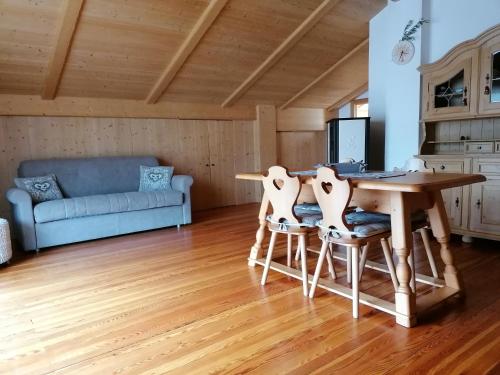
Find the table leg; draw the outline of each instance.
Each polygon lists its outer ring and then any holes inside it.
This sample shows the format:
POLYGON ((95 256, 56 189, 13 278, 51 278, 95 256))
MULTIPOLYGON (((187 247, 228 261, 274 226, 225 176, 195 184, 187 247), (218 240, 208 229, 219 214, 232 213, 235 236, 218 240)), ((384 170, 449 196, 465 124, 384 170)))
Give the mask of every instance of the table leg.
POLYGON ((259 220, 259 227, 256 233, 256 241, 251 248, 248 263, 248 265, 254 267, 256 263, 254 261, 262 257, 262 243, 264 239, 265 235, 266 221, 266 217, 269 207, 269 200, 267 196, 264 191, 262 199, 261 205, 258 218, 259 220))
POLYGON ((463 284, 460 273, 455 266, 453 256, 450 250, 449 244, 450 236, 450 230, 447 216, 441 193, 439 190, 432 193, 432 196, 434 204, 432 208, 428 210, 428 215, 431 225, 432 231, 434 236, 440 244, 441 247, 440 252, 441 257, 445 265, 444 276, 446 286, 463 291, 463 284))
POLYGON ((412 247, 412 237, 410 207, 410 200, 411 196, 407 193, 399 192, 391 192, 391 213, 392 241, 395 252, 397 256, 397 263, 396 272, 399 284, 395 294, 396 318, 397 323, 406 327, 413 327, 416 323, 415 295, 410 286, 411 275, 412 273, 408 260, 412 247))

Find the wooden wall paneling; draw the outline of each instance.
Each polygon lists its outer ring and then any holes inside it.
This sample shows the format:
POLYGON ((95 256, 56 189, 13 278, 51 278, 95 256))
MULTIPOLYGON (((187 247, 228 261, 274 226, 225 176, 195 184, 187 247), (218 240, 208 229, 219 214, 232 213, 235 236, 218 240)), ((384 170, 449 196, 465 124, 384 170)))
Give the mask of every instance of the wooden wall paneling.
POLYGON ((233 145, 234 129, 233 122, 223 121, 208 121, 209 137, 210 163, 210 189, 208 195, 213 203, 213 207, 218 207, 228 205, 233 205, 236 203, 235 194, 235 188, 234 143, 233 145))
POLYGON ((277 161, 277 139, 276 137, 277 121, 276 107, 269 105, 260 105, 256 107, 257 115, 256 114, 255 136, 256 164, 257 171, 265 171, 271 166, 275 165, 277 161))
POLYGON ((287 167, 291 170, 307 170, 312 169, 314 164, 326 162, 326 131, 302 131, 300 132, 278 132, 278 148, 279 152, 278 161, 279 164, 287 167))
POLYGON ((500 117, 494 119, 494 138, 498 140, 500 140, 500 117))
POLYGON ((206 120, 211 119, 226 119, 231 120, 236 119, 251 120, 255 119, 255 106, 235 106, 231 108, 224 109, 217 105, 198 103, 161 102, 153 105, 144 103, 144 101, 95 98, 57 97, 53 101, 42 100, 39 96, 23 95, 0 95, 0 116, 62 116, 140 118, 173 118, 206 120))
POLYGON ((471 125, 471 137, 470 135, 471 140, 480 140, 481 138, 482 132, 482 128, 483 122, 482 124, 482 119, 473 119, 470 121, 471 125))
POLYGON ((193 208, 199 210, 215 207, 208 193, 211 188, 209 139, 209 133, 207 121, 189 120, 179 120, 179 132, 176 151, 177 155, 175 162, 176 171, 181 173, 191 175, 194 179, 194 183, 191 190, 192 194, 193 208))
POLYGON ((150 104, 154 104, 167 88, 186 61, 225 6, 228 0, 212 0, 208 5, 201 16, 196 23, 171 60, 146 98, 146 102, 150 104))
POLYGON ((320 131, 325 130, 325 123, 324 110, 319 108, 289 108, 289 109, 277 111, 277 131, 320 131))
POLYGON ((311 82, 307 85, 301 90, 289 99, 282 105, 280 107, 281 111, 291 106, 297 99, 301 97, 305 94, 312 88, 329 75, 339 66, 347 60, 359 50, 368 44, 369 39, 367 38, 351 50, 345 55, 337 61, 330 67, 311 82))
POLYGON ((482 121, 482 132, 480 140, 481 139, 493 139, 494 131, 494 120, 491 118, 484 118, 482 121))
POLYGON ((257 68, 308 15, 312 12, 319 2, 318 0, 303 0, 292 3, 281 1, 257 0, 231 0, 197 47, 190 56, 188 61, 178 73, 175 79, 160 99, 160 102, 167 101, 193 101, 199 103, 210 103, 220 105, 248 76, 251 72, 257 68))
POLYGON ((63 71, 66 59, 71 47, 72 40, 77 26, 79 17, 85 0, 66 0, 62 14, 60 17, 60 23, 57 32, 57 39, 54 46, 51 58, 48 65, 47 73, 41 95, 42 99, 53 99, 56 94, 63 71))
POLYGON ((9 160, 8 138, 7 129, 7 117, 0 117, 0 194, 2 194, 0 197, 0 217, 5 218, 9 217, 9 211, 7 203, 4 198, 4 194, 8 188, 12 185, 12 181, 13 177, 12 172, 11 160, 9 160))
MULTIPOLYGON (((251 171, 253 172, 257 171, 255 166, 254 133, 254 123, 247 121, 233 121, 233 128, 234 170, 236 175, 238 173, 251 171)), ((235 204, 241 204, 260 201, 260 182, 247 181, 241 180, 236 180, 235 185, 235 204)))
POLYGON ((324 17, 340 0, 324 0, 277 48, 263 61, 261 65, 248 76, 240 85, 237 89, 232 92, 226 100, 222 103, 222 107, 231 106, 242 96, 272 67, 292 48, 324 17))
POLYGON ((58 92, 60 96, 76 96, 133 99, 143 101, 164 69, 167 61, 171 59, 208 4, 208 0, 177 1, 147 0, 92 0, 85 3, 58 92))
MULTIPOLYGON (((365 1, 361 0, 341 1, 326 15, 274 66, 241 98, 240 103, 257 103, 274 104, 279 106, 286 102, 295 94, 300 91, 368 37, 369 31, 369 20, 374 16, 388 3, 384 0, 365 1)), ((306 94, 293 103, 293 107, 301 107, 324 108, 333 103, 336 96, 341 97, 354 89, 363 82, 368 81, 368 54, 358 51, 332 73, 323 79, 306 94), (359 80, 363 75, 365 79, 359 80)))
POLYGON ((0 117, 0 213, 5 216, 8 212, 8 207, 5 197, 6 190, 12 185, 20 161, 28 159, 63 157, 118 156, 133 155, 155 155, 163 164, 175 166, 175 174, 185 174, 192 175, 195 181, 192 189, 193 209, 198 210, 208 208, 256 201, 261 198, 255 192, 255 186, 251 184, 235 184, 235 170, 248 171, 255 171, 255 158, 254 121, 217 121, 195 120, 62 117, 0 117), (210 167, 210 156, 215 166, 210 167))
POLYGON ((0 93, 40 95, 44 79, 44 75, 53 47, 59 19, 59 12, 64 0, 41 1, 33 2, 25 0, 0 1, 1 10, 0 15, 0 93))

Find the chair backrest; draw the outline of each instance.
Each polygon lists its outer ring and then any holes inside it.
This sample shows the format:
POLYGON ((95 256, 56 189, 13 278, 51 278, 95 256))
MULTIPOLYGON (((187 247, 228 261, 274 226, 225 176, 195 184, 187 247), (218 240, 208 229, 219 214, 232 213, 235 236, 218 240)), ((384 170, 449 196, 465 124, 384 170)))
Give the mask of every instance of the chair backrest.
POLYGON ((269 168, 267 175, 264 176, 263 181, 264 191, 272 206, 273 210, 271 217, 273 221, 280 222, 285 220, 289 223, 300 223, 293 209, 301 190, 301 182, 298 176, 291 176, 288 172, 287 168, 280 166, 273 166, 269 168))
POLYGON ((434 168, 428 168, 425 161, 421 159, 417 158, 411 158, 407 159, 403 168, 400 168, 399 171, 412 172, 434 173, 434 168))
POLYGON ((337 229, 341 237, 352 237, 347 233, 341 233, 352 231, 352 226, 346 223, 345 212, 349 204, 352 197, 352 184, 350 179, 341 179, 334 168, 330 167, 322 167, 317 170, 317 175, 313 181, 313 189, 317 200, 322 212, 323 217, 322 222, 322 227, 327 227, 331 229, 337 229))

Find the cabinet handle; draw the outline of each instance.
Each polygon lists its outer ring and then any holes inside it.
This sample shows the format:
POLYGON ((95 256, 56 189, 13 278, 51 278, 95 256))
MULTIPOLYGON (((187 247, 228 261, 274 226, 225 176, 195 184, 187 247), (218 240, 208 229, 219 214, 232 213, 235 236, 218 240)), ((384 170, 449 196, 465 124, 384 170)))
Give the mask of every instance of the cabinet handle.
POLYGON ((212 163, 211 166, 215 166, 216 165, 212 163))
POLYGON ((206 167, 209 167, 211 165, 209 164, 205 164, 206 167))
POLYGON ((455 201, 455 205, 457 209, 458 208, 460 203, 460 201, 458 197, 457 197, 455 201))
POLYGON ((487 73, 485 78, 486 82, 484 90, 484 95, 489 95, 490 93, 489 80, 490 78, 489 73, 487 73))
POLYGON ((464 107, 465 106, 467 106, 467 90, 468 92, 467 86, 464 86, 463 93, 463 99, 462 99, 464 107))
POLYGON ((476 203, 477 210, 478 209, 479 209, 481 205, 481 202, 479 198, 476 203))
POLYGON ((441 165, 440 168, 441 170, 445 170, 445 166, 443 165, 441 165))

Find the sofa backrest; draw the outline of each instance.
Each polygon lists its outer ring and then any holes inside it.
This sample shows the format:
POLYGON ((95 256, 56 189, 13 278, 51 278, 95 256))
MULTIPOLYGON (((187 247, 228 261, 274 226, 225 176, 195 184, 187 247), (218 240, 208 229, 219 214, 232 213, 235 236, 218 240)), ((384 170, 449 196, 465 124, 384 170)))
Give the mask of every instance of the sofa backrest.
POLYGON ((140 174, 140 165, 151 166, 155 166, 159 165, 158 160, 152 156, 146 156, 142 157, 106 157, 63 159, 32 160, 22 161, 19 166, 18 171, 18 177, 29 177, 42 176, 50 174, 55 174, 60 188, 64 196, 70 198, 90 195, 138 191, 140 174))

